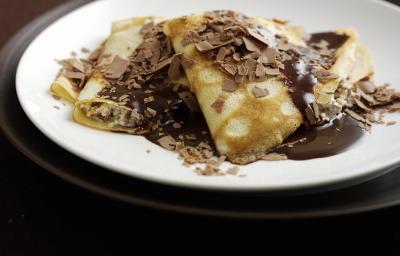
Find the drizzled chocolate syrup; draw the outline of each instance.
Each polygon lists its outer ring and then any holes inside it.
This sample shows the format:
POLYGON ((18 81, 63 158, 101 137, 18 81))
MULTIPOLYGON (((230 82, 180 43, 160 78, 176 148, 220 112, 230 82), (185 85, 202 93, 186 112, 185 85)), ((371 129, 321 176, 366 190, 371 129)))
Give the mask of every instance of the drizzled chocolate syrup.
POLYGON ((325 41, 329 44, 327 45, 328 49, 332 49, 336 50, 342 46, 347 41, 349 37, 348 36, 344 34, 340 34, 332 32, 323 32, 321 33, 317 33, 311 34, 311 36, 307 42, 308 45, 321 43, 319 42, 324 41, 325 41))
POLYGON ((132 90, 123 85, 116 85, 112 87, 103 89, 99 94, 100 97, 108 96, 112 99, 117 99, 122 96, 127 96, 127 100, 125 106, 136 111, 142 115, 146 115, 145 110, 150 108, 156 112, 154 117, 145 116, 144 123, 140 125, 143 133, 138 132, 152 142, 158 144, 158 140, 164 136, 169 135, 178 140, 183 137, 186 145, 192 146, 196 146, 201 142, 205 142, 212 146, 213 144, 207 124, 203 115, 199 112, 195 112, 189 108, 180 95, 181 93, 185 93, 195 99, 194 96, 185 85, 172 84, 165 81, 166 73, 162 71, 158 76, 152 78, 151 83, 147 83, 138 88, 132 90), (152 129, 157 122, 159 124, 157 129, 152 129), (150 97, 154 99, 150 102, 146 102, 150 97))
POLYGON ((307 106, 312 103, 315 99, 314 94, 314 88, 317 83, 316 77, 312 74, 310 65, 306 64, 304 60, 300 59, 294 59, 283 62, 285 67, 283 73, 287 80, 287 84, 291 89, 291 93, 293 101, 297 108, 305 115, 304 112, 307 106))

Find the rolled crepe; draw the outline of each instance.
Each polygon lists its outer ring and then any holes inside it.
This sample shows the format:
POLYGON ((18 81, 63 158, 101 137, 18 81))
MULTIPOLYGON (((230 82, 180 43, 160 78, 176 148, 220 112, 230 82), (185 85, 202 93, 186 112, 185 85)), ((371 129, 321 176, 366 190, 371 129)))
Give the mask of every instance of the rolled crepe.
MULTIPOLYGON (((256 160, 258 153, 263 152, 280 144, 302 124, 303 116, 293 103, 287 87, 281 80, 270 78, 263 82, 244 82, 235 92, 227 92, 222 89, 226 80, 230 78, 215 65, 213 61, 207 58, 195 48, 194 43, 183 46, 183 39, 186 32, 200 26, 205 19, 205 15, 199 14, 171 20, 164 25, 165 32, 171 39, 174 48, 177 53, 182 53, 184 57, 193 61, 195 64, 184 68, 192 90, 196 96, 213 138, 214 143, 220 154, 225 155, 234 163, 246 163, 256 160), (267 89, 269 93, 266 97, 255 98, 253 91, 256 87, 260 89, 267 89), (219 101, 220 109, 216 111, 219 101)), ((270 31, 287 35, 288 39, 293 43, 305 44, 297 30, 286 30, 283 26, 273 22, 255 18, 260 25, 266 25, 270 27, 270 31)))
MULTIPOLYGON (((126 122, 127 117, 132 115, 132 109, 128 107, 120 105, 117 100, 107 99, 102 98, 99 94, 106 86, 106 80, 101 71, 95 71, 82 90, 79 95, 73 111, 73 117, 75 121, 82 124, 96 129, 117 131, 126 132, 135 132, 136 126, 132 123, 130 124, 126 122), (106 115, 109 118, 105 119, 106 115)), ((143 36, 140 32, 144 25, 148 23, 161 21, 163 19, 156 17, 140 17, 114 23, 111 34, 105 43, 104 48, 99 61, 99 66, 108 66, 116 59, 122 61, 128 61, 129 57, 143 41, 143 36)))
POLYGON ((346 88, 351 88, 359 81, 367 77, 372 78, 374 72, 372 62, 372 55, 369 50, 358 42, 358 34, 354 29, 348 28, 344 28, 334 31, 340 35, 346 35, 348 38, 344 44, 335 52, 336 60, 332 67, 328 70, 332 73, 337 75, 337 78, 331 80, 324 83, 318 83, 315 88, 315 94, 316 102, 326 119, 330 119, 334 117, 339 113, 340 113, 347 100, 347 94, 339 95, 335 95, 339 87, 346 88))
POLYGON ((112 33, 105 43, 104 50, 99 59, 99 66, 104 69, 101 71, 95 71, 93 75, 88 81, 79 96, 74 108, 73 117, 75 121, 82 124, 93 128, 110 131, 126 132, 135 134, 147 132, 152 123, 171 118, 168 111, 174 108, 179 108, 183 104, 179 94, 188 83, 186 77, 178 77, 173 81, 168 78, 162 81, 158 80, 156 75, 139 88, 127 88, 127 85, 115 85, 111 88, 107 87, 107 83, 108 79, 117 78, 124 74, 129 63, 129 59, 135 51, 144 41, 141 31, 147 23, 156 24, 163 20, 160 18, 146 17, 144 18, 138 18, 125 22, 121 22, 114 24, 112 33), (182 88, 174 90, 170 83, 182 85, 182 88), (156 88, 151 88, 150 85, 157 85, 156 88), (150 94, 145 91, 155 91, 150 94))
MULTIPOLYGON (((116 55, 118 55, 127 60, 128 57, 141 42, 142 38, 139 32, 143 25, 148 22, 161 20, 161 18, 143 17, 130 19, 114 22, 111 30, 111 34, 107 40, 101 44, 93 54, 93 60, 97 61, 98 57, 109 55, 109 58, 101 58, 101 63, 96 63, 100 65, 106 65, 108 61, 116 55)), ((53 94, 72 103, 76 102, 81 95, 80 100, 86 96, 81 94, 81 90, 80 87, 76 85, 76 81, 73 81, 73 77, 61 73, 52 84, 50 89, 53 94)), ((74 71, 77 79, 85 75, 74 71)), ((98 74, 94 74, 93 77, 98 77, 98 74)), ((85 90, 89 90, 90 86, 85 90)), ((86 93, 90 94, 92 93, 88 92, 86 93)))
POLYGON ((90 54, 87 61, 83 61, 76 59, 76 57, 58 62, 63 66, 59 74, 55 80, 51 85, 50 90, 52 94, 61 98, 74 104, 78 98, 79 95, 89 73, 91 73, 97 61, 100 52, 102 52, 104 47, 104 43, 102 43, 95 51, 90 54))

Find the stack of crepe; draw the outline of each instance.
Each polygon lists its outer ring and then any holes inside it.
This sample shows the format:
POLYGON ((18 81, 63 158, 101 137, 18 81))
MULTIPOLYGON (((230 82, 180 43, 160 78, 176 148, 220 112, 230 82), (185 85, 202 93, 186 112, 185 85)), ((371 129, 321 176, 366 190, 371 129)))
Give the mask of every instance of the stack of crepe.
MULTIPOLYGON (((355 30, 346 28, 330 32, 340 38, 342 42, 320 40, 315 42, 298 27, 292 26, 283 21, 249 17, 229 11, 220 11, 197 14, 164 21, 159 18, 148 17, 115 23, 110 36, 99 48, 97 58, 90 71, 81 68, 80 72, 89 72, 85 79, 76 74, 79 70, 70 63, 70 70, 61 73, 52 86, 53 93, 74 103, 74 121, 98 129, 135 133, 144 132, 138 119, 151 119, 152 113, 145 113, 125 104, 119 97, 106 97, 107 80, 123 76, 132 61, 132 55, 144 41, 143 30, 150 26, 161 24, 165 35, 172 43, 172 50, 168 53, 166 65, 176 65, 168 71, 177 70, 178 58, 186 77, 169 76, 170 82, 186 85, 195 96, 209 128, 215 146, 219 154, 226 156, 232 162, 243 164, 257 160, 259 156, 281 144, 302 125, 318 125, 335 117, 346 104, 346 95, 342 94, 340 88, 350 88, 357 82, 373 75, 371 55, 367 49, 358 43, 358 37, 355 30), (313 93, 300 104, 293 95, 296 91, 295 85, 285 78, 285 65, 293 65, 302 62, 302 54, 312 57, 316 50, 323 50, 331 57, 318 67, 322 70, 305 70, 313 79, 313 93), (288 51, 295 52, 290 58, 286 56, 288 51), (234 51, 241 47, 241 52, 235 55, 234 51), (296 63, 288 62, 293 57, 296 63), (77 86, 77 79, 81 85, 77 86)), ((297 69, 296 79, 302 78, 301 69, 297 69)))

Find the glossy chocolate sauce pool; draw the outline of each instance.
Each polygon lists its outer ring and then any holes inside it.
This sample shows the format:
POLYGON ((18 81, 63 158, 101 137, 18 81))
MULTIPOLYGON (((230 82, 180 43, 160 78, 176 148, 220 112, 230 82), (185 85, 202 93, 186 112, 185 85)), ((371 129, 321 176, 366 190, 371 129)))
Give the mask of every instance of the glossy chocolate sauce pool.
MULTIPOLYGON (((285 140, 284 146, 277 148, 274 152, 286 154, 290 160, 304 160, 316 158, 326 157, 338 154, 346 150, 363 136, 364 130, 359 127, 357 121, 350 117, 343 115, 328 123, 322 126, 312 126, 307 128, 303 125, 293 134, 285 140)), ((317 84, 317 79, 311 71, 312 67, 306 58, 313 58, 312 53, 305 52, 305 54, 297 58, 284 62, 285 67, 283 71, 286 78, 286 82, 291 91, 293 101, 297 108, 305 115, 305 110, 308 104, 311 104, 315 99, 314 92, 314 88, 317 84)), ((338 34, 331 32, 321 33, 312 34, 308 42, 311 47, 324 41, 328 49, 336 51, 347 41, 348 36, 338 34)))
POLYGON ((287 155, 289 159, 296 160, 304 160, 332 156, 343 152, 351 146, 363 136, 365 132, 358 125, 356 120, 348 116, 342 116, 325 125, 308 129, 301 127, 284 142, 287 144, 295 143, 291 146, 286 145, 276 149, 275 152, 279 153, 283 153, 287 155), (303 140, 305 142, 298 142, 303 140))

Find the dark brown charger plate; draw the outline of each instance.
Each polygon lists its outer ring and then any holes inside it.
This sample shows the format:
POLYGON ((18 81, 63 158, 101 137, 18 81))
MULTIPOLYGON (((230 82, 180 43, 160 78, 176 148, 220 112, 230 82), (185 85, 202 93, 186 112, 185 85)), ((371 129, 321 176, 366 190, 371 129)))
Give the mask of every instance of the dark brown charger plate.
POLYGON ((20 151, 43 168, 60 177, 72 183, 102 195, 132 204, 171 211, 202 215, 238 218, 283 219, 323 217, 351 214, 386 208, 400 204, 400 175, 399 171, 393 171, 374 180, 355 186, 340 190, 311 195, 278 197, 265 194, 222 193, 193 190, 162 185, 120 175, 87 162, 66 151, 45 137, 28 119, 18 102, 15 89, 15 73, 20 58, 27 46, 42 30, 61 16, 90 1, 86 0, 76 0, 67 3, 40 17, 28 25, 10 40, 0 53, 0 123, 4 134, 20 151))

